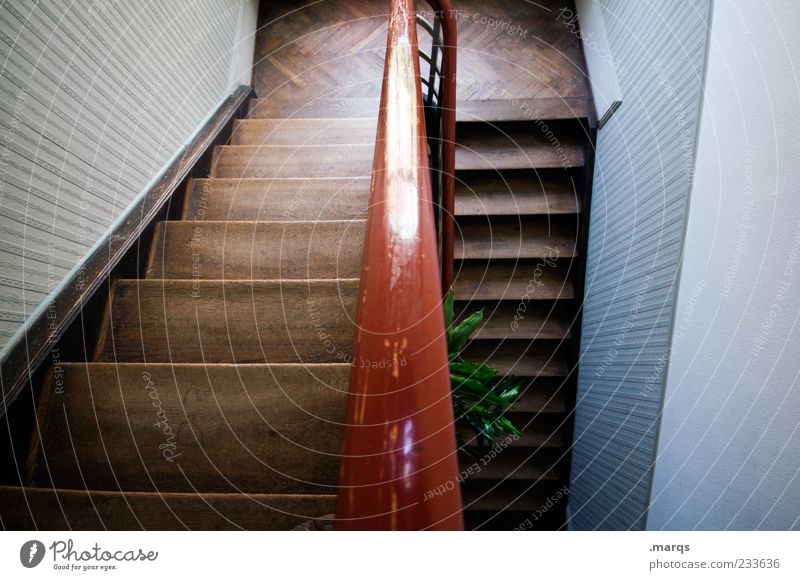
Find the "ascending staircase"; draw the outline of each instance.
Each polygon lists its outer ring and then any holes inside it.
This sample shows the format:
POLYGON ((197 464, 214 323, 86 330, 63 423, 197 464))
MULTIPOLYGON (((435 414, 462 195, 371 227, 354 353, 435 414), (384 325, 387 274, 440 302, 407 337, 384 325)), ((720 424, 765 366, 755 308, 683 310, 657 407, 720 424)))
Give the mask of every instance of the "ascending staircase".
POLYGON ((210 177, 190 182, 182 220, 158 223, 144 279, 115 281, 94 361, 64 364, 63 390, 49 381, 39 407, 40 438, 32 447, 29 466, 38 527, 175 528, 217 529, 221 528, 286 529, 333 512, 360 271, 376 119, 374 110, 359 110, 360 118, 328 118, 301 110, 292 102, 253 100, 251 117, 236 122, 230 144, 215 148, 210 177))

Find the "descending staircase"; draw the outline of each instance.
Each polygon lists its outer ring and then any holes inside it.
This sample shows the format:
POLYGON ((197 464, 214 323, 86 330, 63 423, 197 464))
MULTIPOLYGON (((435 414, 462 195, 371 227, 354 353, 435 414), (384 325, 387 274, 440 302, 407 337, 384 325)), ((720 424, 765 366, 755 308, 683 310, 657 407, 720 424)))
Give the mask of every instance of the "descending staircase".
MULTIPOLYGON (((237 121, 229 144, 215 148, 208 178, 190 180, 180 218, 157 223, 142 278, 114 280, 88 362, 72 360, 43 380, 27 463, 27 487, 0 487, 0 525, 20 529, 289 529, 333 512, 337 483, 378 108, 380 55, 368 54, 367 72, 340 91, 322 64, 305 60, 322 46, 336 53, 337 27, 323 37, 309 36, 310 47, 293 55, 327 86, 294 87, 250 101, 248 117, 237 121)), ((564 520, 563 491, 567 478, 583 266, 586 184, 591 171, 591 101, 585 97, 460 101, 457 113, 455 290, 457 315, 463 316, 483 307, 485 318, 464 355, 522 378, 524 390, 510 418, 524 434, 496 452, 461 453, 465 523, 472 529, 558 529, 564 520)), ((361 4, 344 2, 340 9, 356 11, 339 43, 360 41, 361 4)), ((378 42, 385 34, 378 29, 363 42, 378 42)), ((265 59, 277 48, 263 45, 265 59)), ((268 42, 290 45, 277 35, 268 42)))
POLYGON ((308 115, 291 102, 253 100, 250 117, 236 122, 230 144, 215 148, 210 177, 190 182, 182 219, 157 224, 144 280, 116 280, 93 362, 64 364, 62 388, 49 381, 39 407, 40 438, 31 448, 29 467, 37 526, 105 528, 287 529, 333 512, 360 270, 376 120, 372 111, 359 110, 360 118, 321 118, 317 112, 308 115))
POLYGON ((571 425, 568 412, 572 404, 579 304, 576 298, 582 280, 581 249, 582 209, 590 148, 591 102, 587 99, 542 99, 528 101, 473 101, 459 106, 457 131, 456 242, 456 314, 467 315, 482 308, 485 320, 464 352, 466 359, 491 365, 502 373, 520 377, 525 388, 510 418, 521 429, 522 436, 472 456, 464 453, 461 460, 463 481, 462 488, 467 528, 478 529, 557 529, 563 524, 571 425))

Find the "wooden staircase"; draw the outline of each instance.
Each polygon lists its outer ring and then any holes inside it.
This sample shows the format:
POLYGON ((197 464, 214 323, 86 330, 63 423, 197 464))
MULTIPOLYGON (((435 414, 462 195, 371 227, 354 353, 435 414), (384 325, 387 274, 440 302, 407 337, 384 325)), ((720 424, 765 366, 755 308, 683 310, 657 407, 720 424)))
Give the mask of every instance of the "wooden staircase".
POLYGON ((525 101, 472 101, 459 108, 457 133, 456 240, 456 314, 466 315, 483 308, 485 320, 464 352, 466 359, 484 363, 521 378, 525 388, 510 418, 523 434, 473 456, 464 453, 461 459, 466 524, 469 529, 516 529, 528 521, 528 529, 557 529, 563 524, 571 426, 569 415, 572 403, 580 307, 576 297, 581 295, 583 206, 591 147, 591 102, 587 99, 545 99, 525 101))
MULTIPOLYGON (((268 9, 287 14, 257 45, 259 68, 247 118, 236 121, 230 142, 215 149, 208 176, 189 181, 179 214, 157 224, 141 276, 113 281, 103 312, 90 319, 99 329, 84 358, 76 357, 43 377, 23 487, 0 486, 0 526, 7 529, 288 529, 332 513, 334 508, 376 126, 382 50, 366 52, 385 38, 385 2, 356 3, 330 0, 299 12, 293 2, 277 2, 268 9), (311 35, 307 13, 326 24, 311 35), (330 15, 341 15, 343 26, 327 26, 330 15), (355 47, 352 54, 337 58, 343 47, 355 47)), ((485 318, 464 355, 523 378, 525 389, 511 417, 524 434, 488 458, 461 455, 465 520, 472 529, 514 529, 530 519, 534 529, 557 529, 563 524, 566 499, 552 501, 567 482, 584 251, 585 202, 591 166, 592 107, 584 82, 564 61, 580 62, 579 43, 564 30, 554 30, 551 11, 537 13, 510 0, 492 6, 521 12, 532 32, 547 27, 547 52, 534 42, 521 48, 466 19, 458 26, 479 44, 465 51, 464 81, 507 75, 508 83, 475 83, 469 94, 482 99, 460 102, 457 110, 455 311, 463 316, 483 307, 485 318), (543 51, 528 58, 538 73, 525 79, 509 59, 480 62, 490 35, 498 51, 543 51), (541 94, 544 98, 519 99, 519 94, 541 94), (532 515, 552 503, 534 522, 532 515)))
POLYGON ((288 529, 334 511, 348 382, 376 118, 359 109, 359 118, 307 116, 290 103, 253 101, 250 117, 236 122, 230 144, 215 148, 209 178, 189 182, 182 219, 157 223, 144 279, 121 279, 114 283, 93 361, 65 363, 58 389, 51 375, 39 404, 39 426, 28 460, 31 514, 28 522, 3 514, 5 526, 51 528, 246 529, 288 529))

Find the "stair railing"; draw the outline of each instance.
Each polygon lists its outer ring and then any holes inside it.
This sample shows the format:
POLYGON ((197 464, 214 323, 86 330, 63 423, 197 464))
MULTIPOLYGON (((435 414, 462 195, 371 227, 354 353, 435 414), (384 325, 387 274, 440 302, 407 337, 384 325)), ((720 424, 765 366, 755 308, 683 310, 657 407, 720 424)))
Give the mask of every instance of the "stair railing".
MULTIPOLYGON (((335 527, 342 530, 458 530, 463 529, 451 392, 444 325, 435 218, 415 15, 412 0, 392 0, 384 75, 375 152, 349 392, 335 527)), ((440 90, 443 125, 454 118, 454 95, 447 96, 455 86, 455 58, 446 55, 454 49, 454 23, 448 28, 443 17, 445 81, 440 90)), ((450 10, 448 2, 434 2, 439 10, 450 10)), ((445 139, 443 159, 448 155, 445 139)), ((448 196, 445 184, 442 198, 448 196)))
POLYGON ((430 20, 422 14, 417 14, 417 24, 431 36, 431 47, 429 52, 420 51, 419 55, 426 73, 420 77, 423 91, 433 176, 433 196, 436 209, 442 273, 442 285, 445 293, 452 286, 454 275, 453 267, 454 221, 456 95, 456 46, 457 38, 455 14, 450 1, 429 0, 432 16, 430 20))

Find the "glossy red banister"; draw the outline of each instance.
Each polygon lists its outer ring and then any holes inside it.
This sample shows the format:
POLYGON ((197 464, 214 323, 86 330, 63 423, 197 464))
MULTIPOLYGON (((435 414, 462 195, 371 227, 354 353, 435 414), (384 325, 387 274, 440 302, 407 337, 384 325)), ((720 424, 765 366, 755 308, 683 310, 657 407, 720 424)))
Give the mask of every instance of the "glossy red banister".
MULTIPOLYGON (((420 78, 416 23, 412 0, 393 0, 373 171, 350 386, 335 526, 340 530, 463 530, 450 383, 442 307, 442 294, 428 152, 420 78)), ((455 78, 443 87, 445 92, 454 87, 455 78)))

